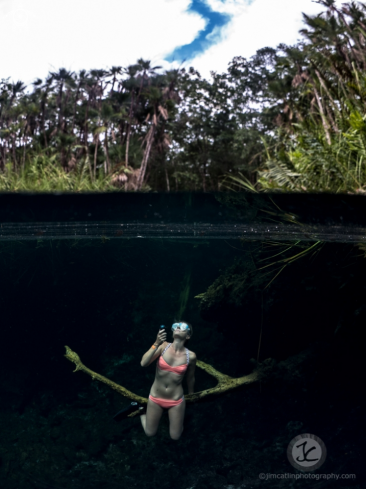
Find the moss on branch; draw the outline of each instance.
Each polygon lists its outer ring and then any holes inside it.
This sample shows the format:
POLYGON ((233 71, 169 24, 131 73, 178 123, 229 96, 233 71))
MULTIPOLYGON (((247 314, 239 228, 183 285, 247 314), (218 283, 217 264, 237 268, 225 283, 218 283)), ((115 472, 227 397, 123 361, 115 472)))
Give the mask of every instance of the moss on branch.
MULTIPOLYGON (((222 394, 243 385, 249 384, 258 381, 260 374, 256 371, 248 375, 238 378, 233 378, 218 371, 210 365, 197 359, 197 366, 218 380, 218 386, 185 396, 186 403, 197 402, 209 396, 222 394)), ((124 396, 141 404, 147 404, 148 399, 140 396, 86 367, 81 361, 79 356, 66 345, 66 353, 64 356, 70 361, 76 365, 74 372, 79 371, 79 370, 91 376, 93 380, 97 380, 104 383, 124 396)), ((139 410, 128 416, 132 417, 139 414, 139 410)))

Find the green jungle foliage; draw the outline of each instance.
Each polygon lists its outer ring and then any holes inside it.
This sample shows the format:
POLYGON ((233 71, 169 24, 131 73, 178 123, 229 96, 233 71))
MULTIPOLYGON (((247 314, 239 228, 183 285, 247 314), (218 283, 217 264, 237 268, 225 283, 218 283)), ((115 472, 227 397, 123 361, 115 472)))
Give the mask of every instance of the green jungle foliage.
POLYGON ((248 60, 238 56, 231 61, 225 73, 212 72, 210 80, 204 79, 193 67, 162 71, 147 60, 139 59, 136 64, 125 67, 115 66, 107 70, 96 69, 74 73, 63 68, 49 74, 45 80, 36 79, 31 87, 4 79, 0 81, 0 190, 143 191, 218 191, 228 189, 260 191, 274 190, 293 191, 365 192, 366 174, 364 160, 366 153, 366 5, 349 1, 339 9, 333 0, 318 0, 325 10, 319 15, 312 17, 305 15, 301 41, 294 46, 279 45, 276 49, 265 47, 248 60))
POLYGON ((276 73, 269 89, 282 100, 282 113, 278 115, 280 128, 275 148, 266 150, 266 163, 259 173, 258 187, 264 189, 279 189, 289 191, 362 192, 366 191, 366 169, 365 165, 366 147, 366 6, 360 3, 350 2, 340 8, 336 7, 334 0, 322 0, 318 2, 327 7, 326 13, 314 18, 305 16, 306 28, 301 31, 304 41, 293 47, 283 47, 283 55, 277 58, 276 73))

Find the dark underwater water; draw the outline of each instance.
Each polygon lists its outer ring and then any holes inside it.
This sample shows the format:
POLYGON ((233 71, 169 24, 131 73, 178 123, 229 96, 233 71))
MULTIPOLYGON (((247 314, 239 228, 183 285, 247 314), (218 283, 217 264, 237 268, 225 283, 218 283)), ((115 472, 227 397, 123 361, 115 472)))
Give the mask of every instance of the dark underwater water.
MULTIPOLYGON (((185 239, 164 236, 140 240, 134 234, 117 240, 103 232, 91 239, 40 234, 24 240, 26 224, 16 223, 18 238, 0 240, 1 291, 0 420, 0 489, 51 489, 168 488, 183 489, 226 488, 366 488, 365 461, 365 386, 366 252, 353 240, 339 242, 293 239, 288 234, 248 239, 188 234, 185 239), (150 348, 161 324, 166 325, 170 341, 170 325, 179 314, 192 324, 195 332, 188 346, 204 362, 230 377, 242 377, 256 370, 263 374, 257 382, 187 405, 183 435, 178 441, 170 439, 167 413, 163 415, 156 437, 147 438, 137 416, 116 424, 111 418, 131 401, 83 372, 73 372, 74 366, 64 357, 66 344, 78 354, 85 366, 146 398, 154 380, 155 364, 143 369, 140 365, 141 357, 150 348), (291 441, 301 433, 319 436, 326 448, 326 459, 319 469, 305 472, 291 466, 286 452, 291 441)), ((216 380, 197 367, 195 392, 215 387, 216 380)), ((250 224, 259 229, 264 222, 255 216, 250 224)))

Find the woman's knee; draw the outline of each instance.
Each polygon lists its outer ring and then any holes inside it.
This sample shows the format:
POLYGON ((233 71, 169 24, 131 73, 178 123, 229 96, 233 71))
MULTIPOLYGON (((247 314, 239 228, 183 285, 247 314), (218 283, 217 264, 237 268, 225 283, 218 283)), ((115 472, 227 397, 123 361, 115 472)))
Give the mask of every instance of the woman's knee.
POLYGON ((173 432, 175 431, 170 431, 170 435, 171 439, 175 440, 179 440, 182 434, 183 430, 183 427, 180 432, 181 433, 173 432))
POLYGON ((180 439, 181 435, 178 436, 174 435, 171 434, 170 436, 172 440, 176 440, 176 441, 180 439))
POLYGON ((155 436, 157 432, 157 430, 154 431, 145 429, 145 432, 146 436, 151 437, 155 436))

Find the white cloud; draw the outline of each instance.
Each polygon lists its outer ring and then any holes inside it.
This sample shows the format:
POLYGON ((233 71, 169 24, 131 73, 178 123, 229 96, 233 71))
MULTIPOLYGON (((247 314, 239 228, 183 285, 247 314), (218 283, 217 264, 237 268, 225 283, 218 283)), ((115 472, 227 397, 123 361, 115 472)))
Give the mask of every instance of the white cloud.
POLYGON ((219 44, 212 46, 204 53, 196 57, 189 65, 193 65, 202 75, 208 77, 211 71, 224 72, 227 68, 228 64, 234 56, 242 56, 248 58, 253 55, 259 49, 265 47, 276 47, 279 43, 292 44, 301 37, 299 30, 304 27, 302 11, 309 15, 315 15, 325 9, 311 0, 254 0, 253 3, 231 1, 223 3, 219 0, 207 0, 213 6, 218 6, 224 11, 226 5, 230 4, 227 11, 234 15, 231 21, 222 31, 222 40, 219 44))
POLYGON ((170 52, 180 45, 192 42, 199 31, 205 28, 206 22, 197 14, 185 12, 191 0, 102 0, 32 0, 32 2, 19 0, 4 1, 0 3, 1 28, 0 33, 1 57, 0 78, 21 79, 27 83, 38 77, 45 77, 48 72, 63 67, 76 71, 80 69, 105 68, 114 65, 126 66, 135 62, 138 58, 151 59, 156 64, 170 52))
POLYGON ((248 5, 252 2, 257 0, 205 0, 208 5, 210 6, 213 11, 216 11, 221 13, 236 14, 247 9, 248 5))
MULTIPOLYGON (((29 83, 38 77, 44 78, 48 73, 62 67, 74 71, 82 69, 103 68, 114 66, 126 66, 135 62, 138 58, 151 59, 154 65, 163 65, 165 69, 173 65, 162 60, 177 47, 191 43, 207 23, 198 14, 186 12, 191 0, 0 0, 0 40, 1 50, 0 79, 9 77, 29 83)), ((210 71, 225 71, 230 60, 235 56, 251 57, 260 47, 275 46, 281 42, 290 44, 295 42, 302 24, 301 11, 312 14, 324 9, 310 0, 254 0, 249 6, 247 0, 205 0, 214 10, 232 15, 232 19, 219 36, 216 29, 211 35, 219 39, 217 43, 190 63, 206 77, 210 71)))

